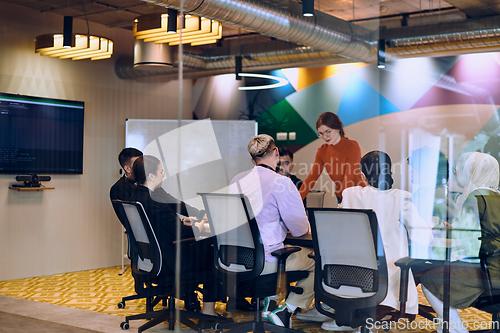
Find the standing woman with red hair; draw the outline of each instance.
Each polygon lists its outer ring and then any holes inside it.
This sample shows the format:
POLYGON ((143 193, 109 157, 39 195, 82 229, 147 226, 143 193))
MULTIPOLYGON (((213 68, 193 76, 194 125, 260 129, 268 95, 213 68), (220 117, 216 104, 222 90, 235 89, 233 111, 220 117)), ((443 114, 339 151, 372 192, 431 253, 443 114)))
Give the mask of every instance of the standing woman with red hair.
POLYGON ((342 200, 342 192, 345 188, 358 185, 365 186, 365 182, 362 178, 360 170, 361 151, 357 142, 346 138, 341 120, 337 115, 331 112, 325 112, 320 115, 316 123, 316 128, 318 131, 318 137, 320 137, 326 142, 317 151, 314 163, 308 176, 303 183, 299 191, 303 200, 314 186, 324 168, 334 183, 334 190, 339 204, 342 200))

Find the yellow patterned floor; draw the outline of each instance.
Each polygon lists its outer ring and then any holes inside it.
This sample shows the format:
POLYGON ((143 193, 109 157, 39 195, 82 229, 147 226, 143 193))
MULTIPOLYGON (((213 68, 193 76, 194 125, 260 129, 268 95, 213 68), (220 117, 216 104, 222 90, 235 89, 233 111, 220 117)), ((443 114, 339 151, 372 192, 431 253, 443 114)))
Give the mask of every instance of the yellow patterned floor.
MULTIPOLYGON (((145 300, 140 300, 127 301, 125 309, 118 309, 117 304, 122 297, 134 294, 133 278, 130 273, 130 269, 120 276, 121 267, 107 268, 48 276, 0 282, 0 294, 20 298, 70 307, 124 317, 130 315, 145 312, 145 300)), ((471 308, 460 312, 462 318, 466 324, 471 329, 489 325, 492 316, 488 314, 471 308)), ((416 320, 407 327, 396 327, 390 331, 411 332, 432 332, 436 328, 425 319, 418 316, 416 320)), ((321 329, 319 324, 305 323, 295 319, 293 325, 294 329, 309 333, 326 332, 321 329)), ((234 320, 250 319, 252 313, 240 313, 234 320)), ((428 304, 420 291, 419 296, 421 304, 428 304)), ((217 303, 218 312, 224 311, 224 304, 217 303)))
POLYGON ((117 304, 123 296, 134 294, 133 280, 129 269, 120 277, 121 267, 107 268, 31 278, 0 282, 0 294, 31 300, 109 314, 123 316, 139 313, 145 311, 145 305, 144 300, 128 301, 125 309, 118 309, 117 304))

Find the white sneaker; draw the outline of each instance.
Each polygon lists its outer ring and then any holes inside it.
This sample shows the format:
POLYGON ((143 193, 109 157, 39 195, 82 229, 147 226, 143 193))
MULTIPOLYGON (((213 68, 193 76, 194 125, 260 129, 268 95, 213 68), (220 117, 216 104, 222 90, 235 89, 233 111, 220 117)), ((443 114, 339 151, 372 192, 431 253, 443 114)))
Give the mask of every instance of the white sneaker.
POLYGON ((336 320, 332 320, 330 321, 326 321, 322 323, 321 327, 323 330, 332 331, 354 331, 357 329, 347 326, 338 326, 335 321, 336 320))
POLYGON ((276 310, 278 306, 277 307, 276 301, 275 299, 271 299, 268 297, 267 297, 264 299, 264 303, 262 311, 262 319, 266 319, 269 320, 269 315, 270 315, 272 311, 276 310))
MULTIPOLYGON (((332 318, 320 313, 317 309, 315 305, 314 307, 309 310, 305 312, 301 312, 296 314, 295 318, 301 320, 301 321, 312 322, 324 322, 332 318)), ((330 308, 326 311, 333 313, 333 310, 334 309, 330 308)))
POLYGON ((283 306, 271 312, 269 316, 268 317, 271 323, 275 325, 280 326, 287 328, 291 328, 292 326, 292 316, 293 312, 289 309, 286 303, 283 306))

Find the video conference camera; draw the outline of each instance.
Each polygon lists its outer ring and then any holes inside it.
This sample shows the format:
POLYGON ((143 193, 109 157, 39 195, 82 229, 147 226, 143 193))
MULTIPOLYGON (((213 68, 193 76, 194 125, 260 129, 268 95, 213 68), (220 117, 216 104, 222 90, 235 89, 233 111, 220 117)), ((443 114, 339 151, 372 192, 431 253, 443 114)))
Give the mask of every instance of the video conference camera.
POLYGON ((24 184, 22 185, 14 185, 12 186, 19 187, 38 187, 42 186, 40 182, 46 182, 51 180, 51 176, 39 176, 35 174, 30 174, 28 175, 24 175, 16 176, 16 181, 20 182, 24 182, 24 184))

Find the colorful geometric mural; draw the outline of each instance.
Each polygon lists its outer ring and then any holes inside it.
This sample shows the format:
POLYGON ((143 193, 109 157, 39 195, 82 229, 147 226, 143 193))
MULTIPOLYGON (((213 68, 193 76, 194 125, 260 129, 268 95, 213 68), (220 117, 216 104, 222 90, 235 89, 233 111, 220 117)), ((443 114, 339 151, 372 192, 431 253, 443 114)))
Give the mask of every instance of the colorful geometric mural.
MULTIPOLYGON (((483 53, 458 56, 427 58, 413 58, 388 61, 385 69, 378 69, 376 65, 359 63, 328 66, 319 68, 295 68, 261 73, 287 78, 289 85, 274 89, 247 91, 236 90, 238 86, 260 85, 269 83, 248 78, 236 82, 234 74, 198 79, 193 88, 194 102, 194 112, 199 119, 255 119, 258 123, 258 132, 274 136, 277 146, 286 146, 294 153, 295 175, 303 180, 310 173, 317 150, 325 142, 316 136, 316 120, 321 113, 329 111, 338 114, 344 124, 347 137, 358 142, 362 155, 373 150, 384 150, 392 159, 394 187, 421 194, 424 184, 411 179, 418 173, 431 182, 436 180, 438 156, 444 156, 452 167, 462 152, 477 151, 488 153, 500 160, 500 53, 483 53), (436 153, 435 158, 428 159, 416 168, 408 163, 408 158, 423 148, 436 153), (295 139, 277 140, 277 133, 295 133, 295 139)), ((335 186, 324 172, 318 180, 314 189, 327 192, 324 204, 328 207, 336 206, 334 195, 335 186)), ((433 211, 432 200, 416 200, 420 214, 428 220, 433 211)), ((448 182, 450 192, 461 192, 451 172, 448 182)))
MULTIPOLYGON (((385 69, 379 69, 374 65, 357 64, 343 65, 336 65, 319 68, 288 69, 283 71, 283 76, 293 78, 294 82, 289 94, 283 97, 284 90, 253 92, 247 94, 248 109, 254 111, 250 114, 259 122, 259 133, 266 133, 276 138, 277 132, 297 132, 296 141, 277 142, 278 145, 290 145, 299 146, 306 145, 318 139, 314 134, 317 117, 323 112, 330 111, 338 114, 345 126, 373 119, 377 122, 374 118, 403 111, 447 105, 469 105, 471 110, 476 110, 478 105, 491 105, 495 112, 500 101, 500 85, 497 80, 500 75, 500 56, 496 53, 486 53, 451 57, 406 59, 388 62, 385 69), (256 106, 262 108, 256 112, 256 106)), ((457 120, 452 109, 446 109, 446 114, 439 117, 448 117, 449 121, 430 131, 432 135, 449 134, 457 135, 454 125, 457 120)), ((425 120, 428 132, 431 116, 426 116, 425 120)), ((279 71, 274 71, 272 75, 279 75, 279 71)))
POLYGON ((350 77, 338 109, 336 113, 341 119, 345 126, 347 126, 361 120, 365 120, 371 118, 390 113, 400 111, 400 110, 391 103, 371 86, 356 75, 353 72, 350 77))
POLYGON ((496 113, 500 106, 500 53, 484 53, 469 55, 429 58, 414 58, 388 61, 385 69, 378 69, 375 64, 354 63, 314 68, 293 68, 261 73, 285 78, 291 83, 275 89, 239 91, 237 87, 267 84, 266 80, 247 77, 237 82, 233 74, 197 79, 193 87, 193 112, 196 119, 255 119, 259 124, 259 132, 268 134, 277 139, 276 134, 282 132, 296 134, 296 140, 277 140, 277 146, 293 146, 293 151, 298 152, 302 147, 315 150, 323 142, 316 137, 316 120, 321 113, 329 111, 337 113, 345 125, 348 136, 359 143, 363 152, 375 149, 385 149, 397 160, 404 161, 411 150, 432 145, 454 160, 463 150, 483 150, 488 142, 487 150, 497 157, 500 129, 500 116, 496 113))
POLYGON ((284 99, 274 105, 257 118, 259 134, 265 133, 263 134, 282 132, 293 132, 298 133, 296 140, 292 141, 288 140, 285 142, 281 141, 277 141, 278 144, 287 145, 305 145, 317 139, 316 133, 293 108, 286 99, 284 99))

